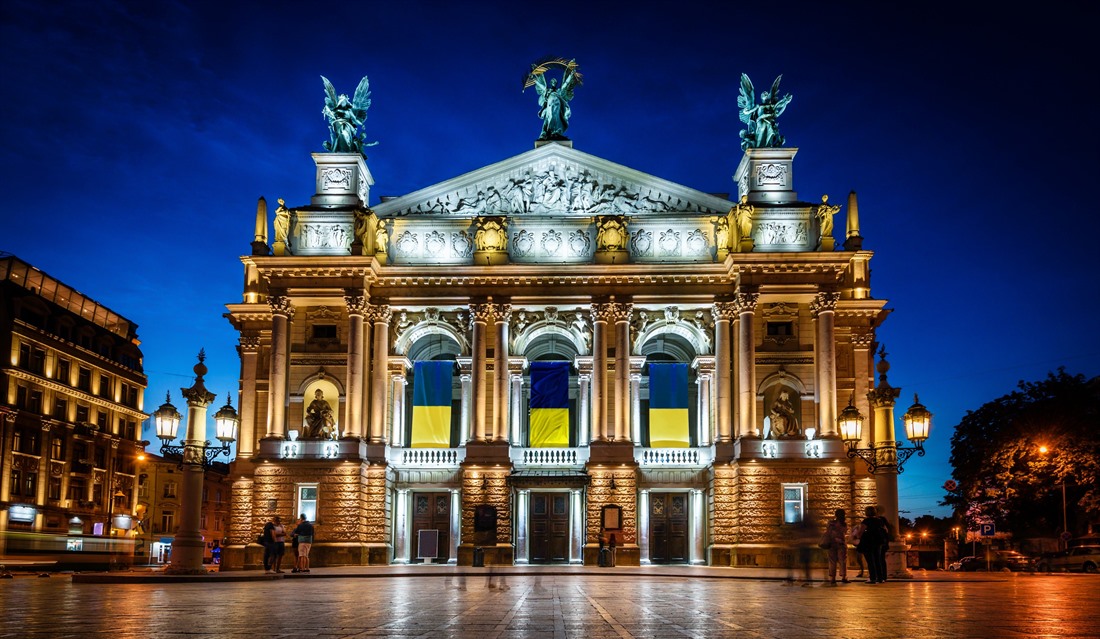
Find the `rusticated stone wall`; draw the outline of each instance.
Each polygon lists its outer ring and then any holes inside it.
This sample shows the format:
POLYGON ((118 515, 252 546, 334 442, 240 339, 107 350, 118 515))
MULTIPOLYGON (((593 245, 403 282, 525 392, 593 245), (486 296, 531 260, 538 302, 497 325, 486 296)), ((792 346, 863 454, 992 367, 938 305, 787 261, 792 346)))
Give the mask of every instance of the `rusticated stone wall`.
POLYGON ((511 469, 498 471, 478 469, 465 472, 462 478, 462 505, 461 522, 462 539, 478 545, 495 543, 500 544, 510 544, 512 529, 511 492, 506 479, 511 469), (486 533, 474 533, 474 509, 480 505, 489 505, 497 508, 497 526, 495 540, 488 537, 486 533))
POLYGON ((852 523, 860 521, 865 517, 865 508, 868 506, 873 506, 877 505, 877 491, 874 478, 869 475, 857 478, 853 482, 853 510, 848 516, 848 521, 852 523))
POLYGON ((806 516, 819 525, 831 518, 835 509, 843 508, 850 513, 854 504, 850 465, 830 463, 812 466, 791 464, 781 462, 769 464, 742 464, 737 469, 740 523, 737 543, 753 543, 760 544, 793 541, 798 530, 782 525, 782 483, 803 483, 807 485, 806 516))
POLYGON ((738 536, 738 480, 737 467, 732 465, 715 465, 712 470, 709 506, 709 521, 712 522, 711 535, 712 544, 725 545, 736 543, 738 536))
POLYGON ((622 529, 615 532, 617 546, 637 544, 637 480, 635 468, 618 469, 588 468, 591 479, 587 492, 587 527, 585 544, 598 544, 600 539, 602 509, 604 505, 612 504, 622 507, 622 529), (610 487, 614 476, 615 488, 610 487))
MULTIPOLYGON (((388 476, 386 467, 347 463, 306 464, 298 463, 277 464, 270 463, 257 466, 252 486, 250 532, 245 538, 253 539, 262 532, 262 527, 271 516, 279 514, 287 525, 297 520, 296 486, 305 483, 318 484, 318 512, 315 542, 386 542, 389 533, 388 512, 389 505, 388 476)), ((234 494, 234 515, 243 518, 246 506, 234 494)))
MULTIPOLYGON (((391 526, 392 498, 393 491, 391 490, 392 474, 386 465, 371 465, 355 466, 349 465, 352 469, 360 469, 360 495, 362 507, 357 504, 346 512, 340 512, 340 520, 354 522, 359 515, 359 527, 362 541, 372 544, 387 545, 392 536, 391 526)), ((349 486, 348 493, 353 492, 349 486)))
POLYGON ((250 543, 254 543, 259 533, 254 531, 252 520, 254 483, 252 477, 239 477, 233 482, 231 495, 228 539, 230 544, 239 545, 246 545, 250 543))

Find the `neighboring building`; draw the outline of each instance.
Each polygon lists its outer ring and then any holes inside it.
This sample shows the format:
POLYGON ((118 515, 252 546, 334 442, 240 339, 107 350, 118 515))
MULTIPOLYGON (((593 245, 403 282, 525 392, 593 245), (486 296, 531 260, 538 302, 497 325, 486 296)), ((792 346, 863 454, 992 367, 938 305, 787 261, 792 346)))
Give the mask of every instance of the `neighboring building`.
MULTIPOLYGON (((0 254, 0 349, 9 354, 0 365, 0 458, 0 537, 3 551, 16 554, 36 544, 39 549, 49 548, 44 536, 52 535, 74 552, 95 553, 106 552, 101 537, 128 538, 136 502, 135 463, 145 443, 140 440, 144 391, 147 385, 136 324, 14 256, 0 254)), ((129 555, 129 544, 124 552, 114 551, 116 555, 129 555)))
MULTIPOLYGON (((135 531, 135 561, 155 565, 169 563, 172 544, 179 525, 183 476, 178 460, 169 460, 159 456, 147 453, 144 460, 138 463, 138 489, 135 531)), ((204 477, 200 531, 206 544, 204 563, 216 563, 213 559, 220 557, 221 547, 227 530, 230 487, 227 463, 214 462, 207 469, 204 477)))
MULTIPOLYGON (((244 257, 244 302, 229 304, 228 319, 240 333, 241 421, 226 568, 256 567, 262 552, 255 539, 270 516, 306 513, 318 523, 312 560, 318 565, 407 563, 425 556, 462 564, 595 563, 601 543, 615 543, 618 564, 675 563, 778 565, 784 561, 805 517, 828 518, 837 507, 861 513, 884 490, 862 463, 850 460, 837 433, 837 414, 851 398, 868 421, 862 444, 895 440, 891 417, 871 420, 875 331, 889 311, 870 293, 870 252, 862 249, 854 192, 848 198, 846 243, 837 251, 831 228, 840 206, 799 200, 792 183, 794 148, 749 149, 736 169, 737 199, 705 193, 575 150, 569 141, 537 143, 535 149, 366 209, 373 178, 359 154, 315 153, 317 191, 308 205, 275 212, 276 240, 268 247, 266 202, 260 202, 252 254, 244 257)), ((882 385, 880 395, 891 411, 896 390, 882 385)))

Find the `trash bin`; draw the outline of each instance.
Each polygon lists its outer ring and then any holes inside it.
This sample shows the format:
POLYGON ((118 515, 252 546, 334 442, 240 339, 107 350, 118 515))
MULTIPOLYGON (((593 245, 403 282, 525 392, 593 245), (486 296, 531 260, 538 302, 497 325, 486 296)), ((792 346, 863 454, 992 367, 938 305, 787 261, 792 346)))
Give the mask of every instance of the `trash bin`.
POLYGON ((472 567, 484 567, 484 547, 475 547, 473 551, 472 567))
POLYGON ((608 547, 604 547, 600 549, 598 555, 598 567, 611 567, 611 553, 608 547))

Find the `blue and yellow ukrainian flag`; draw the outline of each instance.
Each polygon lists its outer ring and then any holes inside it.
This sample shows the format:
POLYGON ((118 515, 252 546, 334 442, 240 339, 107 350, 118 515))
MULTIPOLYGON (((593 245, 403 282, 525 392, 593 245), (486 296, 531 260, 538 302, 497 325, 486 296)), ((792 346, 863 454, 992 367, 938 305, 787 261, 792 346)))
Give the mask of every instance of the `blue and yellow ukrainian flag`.
POLYGON ((649 363, 649 431, 651 447, 690 447, 688 403, 688 365, 684 363, 649 363))
POLYGON ((550 361, 548 362, 532 362, 530 366, 531 389, 529 419, 530 447, 569 447, 569 417, 568 390, 570 367, 570 362, 550 361))
POLYGON ((414 378, 412 428, 410 446, 416 448, 450 448, 452 393, 453 361, 415 361, 413 369, 414 378))

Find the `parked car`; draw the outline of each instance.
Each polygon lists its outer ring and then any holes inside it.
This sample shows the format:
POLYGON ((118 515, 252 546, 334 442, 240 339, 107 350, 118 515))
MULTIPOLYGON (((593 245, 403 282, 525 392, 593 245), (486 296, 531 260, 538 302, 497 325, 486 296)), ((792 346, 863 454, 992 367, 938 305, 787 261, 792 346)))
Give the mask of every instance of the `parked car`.
POLYGON ((947 569, 950 571, 962 571, 966 569, 963 566, 976 560, 977 558, 973 556, 965 556, 967 557, 962 557, 958 560, 949 564, 947 569))
POLYGON ((1006 550, 994 550, 988 557, 984 556, 969 558, 974 560, 961 564, 959 570, 966 571, 1002 570, 1019 571, 1027 571, 1032 569, 1032 559, 1016 551, 1006 550))
POLYGON ((1100 545, 1095 546, 1080 546, 1046 556, 1041 557, 1036 564, 1036 569, 1041 572, 1081 571, 1092 573, 1097 572, 1100 565, 1100 545))

